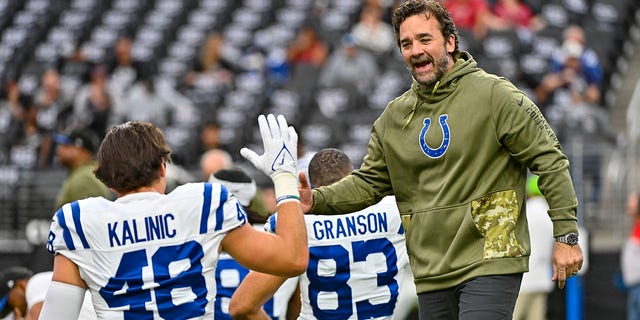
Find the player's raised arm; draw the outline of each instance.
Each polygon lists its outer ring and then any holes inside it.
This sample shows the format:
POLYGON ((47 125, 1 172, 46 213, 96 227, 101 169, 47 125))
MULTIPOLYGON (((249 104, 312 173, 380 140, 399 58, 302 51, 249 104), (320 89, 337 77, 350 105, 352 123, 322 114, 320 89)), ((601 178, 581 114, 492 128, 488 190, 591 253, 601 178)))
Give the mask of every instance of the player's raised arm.
POLYGON ((297 135, 293 127, 289 127, 284 117, 271 115, 259 115, 258 121, 264 147, 264 152, 261 156, 251 150, 244 148, 240 151, 242 155, 255 165, 259 169, 271 177, 274 183, 278 208, 278 231, 275 235, 258 231, 248 226, 240 227, 228 233, 222 241, 223 250, 227 252, 243 265, 251 269, 271 274, 285 276, 295 276, 305 271, 308 261, 308 252, 306 230, 297 187, 296 169, 297 157, 297 135))

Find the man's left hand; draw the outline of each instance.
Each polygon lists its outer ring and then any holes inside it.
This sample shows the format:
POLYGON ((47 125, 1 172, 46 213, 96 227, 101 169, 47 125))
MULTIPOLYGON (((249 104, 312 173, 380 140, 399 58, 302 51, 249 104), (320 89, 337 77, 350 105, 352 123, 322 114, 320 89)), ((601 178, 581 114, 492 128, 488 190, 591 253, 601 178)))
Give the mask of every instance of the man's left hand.
POLYGON ((556 242, 554 246, 553 258, 552 262, 553 268, 553 274, 552 281, 557 281, 557 285, 561 289, 565 288, 566 279, 572 276, 576 276, 582 267, 583 261, 583 254, 580 245, 571 246, 567 244, 556 242))

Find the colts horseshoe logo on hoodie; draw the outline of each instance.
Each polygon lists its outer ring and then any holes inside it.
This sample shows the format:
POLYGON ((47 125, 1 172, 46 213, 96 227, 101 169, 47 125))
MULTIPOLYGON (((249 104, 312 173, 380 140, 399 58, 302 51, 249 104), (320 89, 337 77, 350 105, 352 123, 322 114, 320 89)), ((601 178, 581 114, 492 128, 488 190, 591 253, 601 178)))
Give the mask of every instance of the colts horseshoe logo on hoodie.
POLYGON ((431 118, 424 118, 424 125, 420 133, 419 140, 420 146, 424 154, 430 158, 435 159, 442 157, 446 152, 449 146, 450 140, 450 130, 448 125, 446 121, 449 115, 445 114, 439 117, 439 121, 440 125, 443 135, 443 139, 439 147, 435 148, 435 149, 428 146, 426 139, 426 134, 429 129, 431 122, 431 118))

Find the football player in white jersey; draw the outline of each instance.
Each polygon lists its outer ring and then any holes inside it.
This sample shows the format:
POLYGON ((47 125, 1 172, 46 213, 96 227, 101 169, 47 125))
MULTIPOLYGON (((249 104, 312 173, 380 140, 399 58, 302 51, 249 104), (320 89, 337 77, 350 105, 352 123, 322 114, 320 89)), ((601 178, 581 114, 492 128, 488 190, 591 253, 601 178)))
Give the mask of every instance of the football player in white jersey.
POLYGON ((86 288, 90 290, 96 314, 101 319, 209 319, 214 317, 215 269, 220 250, 224 250, 246 267, 275 275, 294 276, 304 272, 309 260, 305 225, 299 202, 295 173, 297 134, 282 116, 260 115, 258 121, 265 152, 261 155, 243 147, 241 154, 272 178, 276 189, 279 213, 278 224, 285 225, 276 235, 257 231, 248 224, 245 211, 233 195, 222 184, 202 183, 189 183, 178 187, 166 195, 166 164, 170 159, 170 149, 161 131, 151 123, 139 121, 128 122, 110 129, 99 148, 95 175, 119 196, 113 202, 102 198, 90 198, 66 204, 54 215, 47 247, 55 254, 52 282, 48 289, 40 319, 77 319, 86 288))
MULTIPOLYGON (((309 245, 309 264, 305 273, 300 276, 300 289, 302 300, 302 309, 298 319, 392 319, 400 291, 399 287, 402 279, 408 270, 408 258, 405 246, 404 231, 395 201, 390 196, 377 204, 357 212, 331 216, 305 215, 309 245)), ((230 312, 235 319, 268 319, 265 313, 259 307, 286 278, 251 271, 236 291, 230 303, 230 312)), ((309 179, 314 187, 328 185, 341 179, 354 169, 349 157, 340 150, 328 148, 317 152, 309 163, 309 179)), ((273 225, 276 221, 271 216, 266 226, 274 231, 281 227, 273 225)))
MULTIPOLYGON (((251 210, 249 207, 257 192, 257 187, 255 181, 243 170, 236 167, 227 169, 222 169, 210 175, 209 182, 223 184, 233 194, 234 194, 240 203, 246 210, 248 222, 256 229, 264 233, 264 224, 267 217, 251 210)), ((229 302, 233 294, 240 283, 249 272, 249 270, 238 263, 235 259, 225 252, 221 252, 220 256, 217 262, 216 273, 216 286, 217 284, 215 307, 215 319, 219 320, 223 319, 230 320, 232 319, 229 313, 229 302)), ((275 293, 272 298, 263 305, 264 309, 271 319, 284 320, 286 316, 289 303, 297 286, 297 278, 289 278, 275 293)))

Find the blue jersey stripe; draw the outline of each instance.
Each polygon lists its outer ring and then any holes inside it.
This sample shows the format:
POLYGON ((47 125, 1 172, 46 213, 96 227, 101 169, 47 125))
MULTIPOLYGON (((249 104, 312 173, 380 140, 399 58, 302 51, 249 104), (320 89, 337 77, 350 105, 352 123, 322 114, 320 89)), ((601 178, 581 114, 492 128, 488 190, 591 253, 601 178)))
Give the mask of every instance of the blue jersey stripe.
POLYGON ((267 231, 272 233, 276 233, 277 223, 277 213, 274 214, 270 216, 269 215, 268 221, 270 225, 270 230, 267 230, 267 231))
POLYGON ((62 208, 57 211, 56 216, 58 220, 58 222, 60 226, 63 230, 63 238, 68 249, 71 250, 75 250, 75 246, 72 239, 71 234, 66 224, 66 223, 63 210, 62 208))
POLYGON ((210 214, 211 206, 211 201, 212 185, 209 183, 204 183, 204 187, 203 196, 204 200, 202 209, 201 218, 200 230, 200 234, 204 234, 207 233, 208 219, 210 214))
POLYGON ((216 225, 214 229, 215 230, 217 231, 222 229, 222 227, 224 216, 224 209, 223 207, 228 198, 228 192, 227 188, 223 185, 221 185, 220 198, 219 205, 217 209, 216 210, 216 225))
POLYGON ((71 203, 73 221, 76 229, 76 233, 77 233, 83 245, 83 248, 87 249, 90 248, 90 247, 86 239, 80 219, 80 209, 78 201, 75 201, 71 203))

